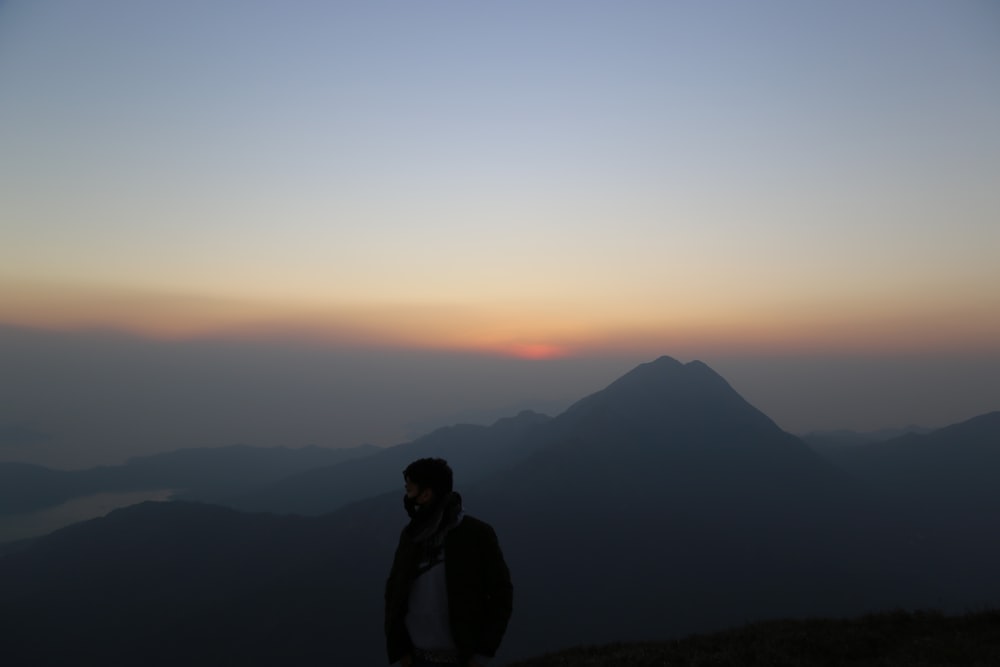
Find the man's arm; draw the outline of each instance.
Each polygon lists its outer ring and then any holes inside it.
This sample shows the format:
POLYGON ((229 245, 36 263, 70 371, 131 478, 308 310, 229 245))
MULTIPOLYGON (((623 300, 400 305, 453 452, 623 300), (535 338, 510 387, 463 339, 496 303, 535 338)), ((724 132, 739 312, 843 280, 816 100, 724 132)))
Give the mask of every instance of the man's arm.
POLYGON ((509 570, 502 553, 495 531, 487 525, 483 554, 483 565, 484 587, 486 595, 486 605, 485 624, 482 634, 482 649, 486 655, 494 655, 499 646, 504 635, 512 612, 513 590, 509 570))

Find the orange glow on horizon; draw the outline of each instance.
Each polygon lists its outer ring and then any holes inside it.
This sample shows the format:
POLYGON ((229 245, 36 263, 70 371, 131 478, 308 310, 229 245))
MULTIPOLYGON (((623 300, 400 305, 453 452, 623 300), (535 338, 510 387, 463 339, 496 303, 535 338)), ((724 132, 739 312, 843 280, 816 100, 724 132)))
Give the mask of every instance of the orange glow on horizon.
POLYGON ((633 313, 620 309, 612 313, 596 307, 559 309, 505 304, 495 306, 398 304, 293 304, 134 291, 0 285, 0 324, 57 331, 117 331, 155 340, 299 341, 341 347, 397 348, 479 353, 539 361, 569 357, 625 353, 699 355, 726 353, 912 353, 936 350, 1000 351, 1000 315, 956 307, 943 318, 940 308, 886 313, 858 307, 848 313, 754 312, 720 309, 714 313, 692 314, 682 307, 654 318, 637 308, 633 313))
POLYGON ((566 357, 570 355, 570 350, 565 347, 557 345, 542 343, 533 343, 529 344, 513 344, 500 350, 502 352, 521 359, 534 360, 546 360, 566 357))

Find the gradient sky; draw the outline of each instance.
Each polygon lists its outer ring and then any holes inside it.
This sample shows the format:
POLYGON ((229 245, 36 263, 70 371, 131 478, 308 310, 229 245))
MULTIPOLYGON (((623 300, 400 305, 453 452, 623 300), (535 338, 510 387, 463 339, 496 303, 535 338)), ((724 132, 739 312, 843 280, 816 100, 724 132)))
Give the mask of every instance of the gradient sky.
MULTIPOLYGON (((41 332, 121 332, 160 342, 234 341, 356 349, 549 359, 743 358, 960 359, 996 364, 1000 349, 1000 6, 991 1, 689 2, 260 2, 12 1, 0 2, 0 325, 41 332)), ((968 408, 1000 401, 994 386, 969 396, 968 408)))

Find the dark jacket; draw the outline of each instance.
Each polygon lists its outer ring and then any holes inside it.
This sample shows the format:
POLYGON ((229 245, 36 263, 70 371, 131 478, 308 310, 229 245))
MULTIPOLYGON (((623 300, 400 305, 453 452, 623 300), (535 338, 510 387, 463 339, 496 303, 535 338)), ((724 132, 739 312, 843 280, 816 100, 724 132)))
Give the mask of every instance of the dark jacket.
MULTIPOLYGON (((459 524, 447 534, 445 541, 445 574, 452 636, 465 661, 477 654, 489 656, 495 655, 506 629, 512 610, 512 588, 509 572, 493 529, 487 523, 466 515, 459 524)), ((411 652, 413 647, 405 625, 409 592, 416 573, 419 550, 404 528, 397 548, 385 592, 385 628, 389 662, 394 663, 411 652)))

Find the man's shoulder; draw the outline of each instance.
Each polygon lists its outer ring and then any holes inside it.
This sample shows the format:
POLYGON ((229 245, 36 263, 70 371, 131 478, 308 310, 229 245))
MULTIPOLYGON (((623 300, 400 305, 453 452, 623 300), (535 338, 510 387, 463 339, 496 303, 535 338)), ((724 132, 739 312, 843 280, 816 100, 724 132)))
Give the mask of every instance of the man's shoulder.
POLYGON ((491 525, 484 521, 473 516, 467 515, 463 515, 461 522, 451 532, 458 536, 471 539, 487 537, 494 535, 494 530, 491 525))
POLYGON ((465 526, 466 527, 473 530, 493 530, 490 524, 474 516, 464 514, 462 520, 459 525, 459 527, 465 526))

